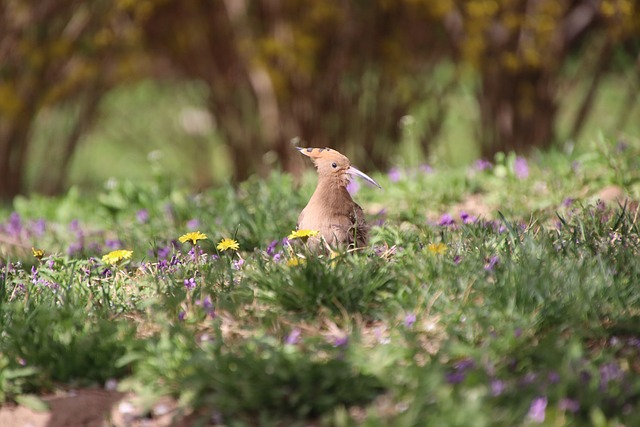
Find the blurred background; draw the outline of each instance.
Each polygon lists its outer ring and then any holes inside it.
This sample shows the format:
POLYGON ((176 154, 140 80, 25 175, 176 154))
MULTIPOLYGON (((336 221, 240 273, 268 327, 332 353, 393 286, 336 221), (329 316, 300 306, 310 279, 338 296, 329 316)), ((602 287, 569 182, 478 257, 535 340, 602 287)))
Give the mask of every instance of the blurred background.
POLYGON ((572 153, 600 132, 623 143, 625 135, 640 136, 638 92, 640 85, 640 3, 636 0, 322 0, 0 0, 0 200, 9 201, 17 194, 58 194, 73 186, 89 191, 102 187, 111 177, 144 180, 160 175, 198 190, 227 181, 239 182, 256 173, 264 175, 274 168, 297 173, 305 166, 291 145, 296 138, 304 146, 330 146, 344 152, 363 171, 386 170, 393 165, 413 166, 423 163, 461 165, 509 151, 525 154, 548 149, 572 153))

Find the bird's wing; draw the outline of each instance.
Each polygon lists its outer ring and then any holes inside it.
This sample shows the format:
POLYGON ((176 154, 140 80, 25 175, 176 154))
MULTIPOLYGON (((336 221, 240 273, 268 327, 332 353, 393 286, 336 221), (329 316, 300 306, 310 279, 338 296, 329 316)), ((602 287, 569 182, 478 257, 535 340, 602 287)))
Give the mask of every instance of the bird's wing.
POLYGON ((349 246, 362 247, 366 246, 368 242, 368 227, 365 220, 365 216, 362 208, 358 204, 354 203, 353 209, 350 214, 351 226, 348 231, 348 242, 349 246))

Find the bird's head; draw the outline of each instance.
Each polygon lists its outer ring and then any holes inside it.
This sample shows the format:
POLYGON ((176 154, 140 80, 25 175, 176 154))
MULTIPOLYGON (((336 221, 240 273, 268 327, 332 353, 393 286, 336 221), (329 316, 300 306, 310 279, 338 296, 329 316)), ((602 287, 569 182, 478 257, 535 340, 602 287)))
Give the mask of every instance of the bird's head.
POLYGON ((318 172, 319 178, 319 182, 326 181, 342 186, 346 187, 349 182, 351 175, 355 175, 360 177, 371 183, 381 189, 379 184, 369 176, 352 166, 348 158, 337 151, 329 148, 307 148, 297 147, 298 151, 304 155, 312 159, 318 172))

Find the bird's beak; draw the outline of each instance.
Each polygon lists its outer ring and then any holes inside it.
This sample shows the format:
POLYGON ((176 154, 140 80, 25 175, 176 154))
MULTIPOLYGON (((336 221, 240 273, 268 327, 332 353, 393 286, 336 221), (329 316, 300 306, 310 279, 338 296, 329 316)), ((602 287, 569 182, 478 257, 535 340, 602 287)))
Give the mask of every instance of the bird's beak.
POLYGON ((350 173, 349 174, 358 176, 364 179, 370 183, 381 189, 382 188, 377 182, 367 175, 356 168, 352 166, 350 166, 346 171, 346 173, 350 173))

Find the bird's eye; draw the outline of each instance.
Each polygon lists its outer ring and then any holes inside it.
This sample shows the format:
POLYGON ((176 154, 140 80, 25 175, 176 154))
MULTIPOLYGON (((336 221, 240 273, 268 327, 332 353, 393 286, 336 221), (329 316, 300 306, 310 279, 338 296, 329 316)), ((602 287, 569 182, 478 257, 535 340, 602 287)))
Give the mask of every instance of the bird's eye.
POLYGON ((336 166, 338 165, 334 162, 330 165, 334 168, 338 167, 336 166))

